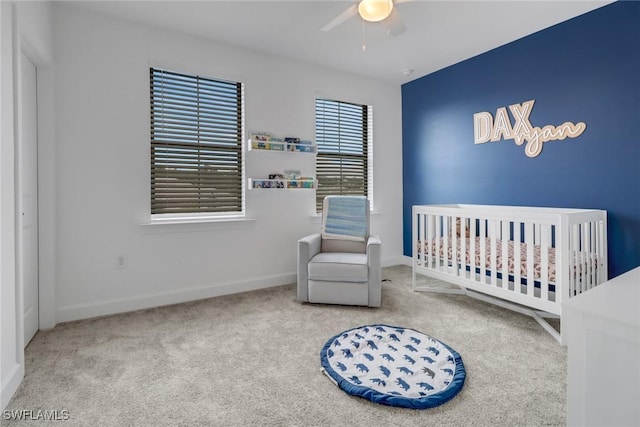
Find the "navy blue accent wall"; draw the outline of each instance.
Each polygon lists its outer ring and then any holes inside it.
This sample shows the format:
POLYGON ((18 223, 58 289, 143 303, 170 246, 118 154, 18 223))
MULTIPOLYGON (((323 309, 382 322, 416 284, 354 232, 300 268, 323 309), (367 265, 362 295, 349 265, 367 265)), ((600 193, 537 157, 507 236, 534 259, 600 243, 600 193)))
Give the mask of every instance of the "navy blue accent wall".
POLYGON ((403 85, 402 90, 403 140, 404 254, 411 257, 411 206, 423 204, 466 203, 606 209, 608 213, 609 276, 613 277, 640 265, 640 2, 616 2, 403 85), (496 109, 535 99, 535 104, 529 118, 533 126, 560 125, 565 122, 586 122, 587 128, 580 137, 546 143, 539 157, 530 158, 525 155, 524 146, 517 146, 512 139, 474 145, 473 114, 486 110, 495 116, 496 109))

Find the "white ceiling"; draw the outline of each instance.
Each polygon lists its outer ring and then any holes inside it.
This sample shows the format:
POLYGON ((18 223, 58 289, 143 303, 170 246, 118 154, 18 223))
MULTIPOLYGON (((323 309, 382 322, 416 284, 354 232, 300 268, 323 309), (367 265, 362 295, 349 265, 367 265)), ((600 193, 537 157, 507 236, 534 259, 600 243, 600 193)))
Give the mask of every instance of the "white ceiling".
POLYGON ((537 31, 600 7, 611 2, 584 0, 560 1, 543 0, 527 1, 410 1, 395 5, 406 27, 406 32, 394 37, 388 37, 385 23, 365 23, 364 28, 366 51, 362 51, 363 23, 357 15, 327 33, 319 30, 356 1, 314 1, 310 0, 288 1, 102 1, 71 2, 75 6, 135 21, 153 25, 325 66, 398 84, 406 82, 500 46, 537 31), (409 77, 402 74, 407 68, 415 71, 409 77))

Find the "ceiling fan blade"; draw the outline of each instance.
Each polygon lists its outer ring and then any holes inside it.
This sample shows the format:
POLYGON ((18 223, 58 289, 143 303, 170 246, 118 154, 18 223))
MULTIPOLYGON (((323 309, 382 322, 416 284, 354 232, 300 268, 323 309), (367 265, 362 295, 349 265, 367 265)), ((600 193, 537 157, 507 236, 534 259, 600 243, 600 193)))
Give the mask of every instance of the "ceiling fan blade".
POLYGON ((386 22, 389 35, 396 36, 406 31, 406 28, 399 14, 395 8, 394 8, 388 18, 386 22))
POLYGON ((357 4, 354 4, 344 11, 331 21, 323 27, 322 26, 321 31, 325 32, 330 30, 346 21, 350 18, 358 14, 357 8, 357 4))

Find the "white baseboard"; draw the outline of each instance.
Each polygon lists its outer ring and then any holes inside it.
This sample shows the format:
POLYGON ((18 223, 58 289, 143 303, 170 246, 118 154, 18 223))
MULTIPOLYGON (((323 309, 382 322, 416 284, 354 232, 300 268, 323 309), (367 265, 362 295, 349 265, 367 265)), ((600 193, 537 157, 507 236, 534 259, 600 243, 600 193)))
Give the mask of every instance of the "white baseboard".
POLYGON ((15 364, 12 368, 6 380, 3 378, 2 386, 0 389, 0 408, 4 410, 20 385, 24 376, 24 366, 19 364, 15 364))
MULTIPOLYGON (((108 301, 95 304, 88 304, 60 307, 56 311, 56 323, 78 320, 168 305, 249 291, 267 288, 296 282, 297 278, 296 272, 240 282, 214 285, 155 294, 108 301)), ((384 267, 403 264, 411 266, 411 257, 389 257, 381 262, 384 267)))
POLYGON ((102 303, 70 306, 58 308, 56 312, 56 322, 58 323, 120 313, 149 308, 180 303, 266 288, 293 283, 298 279, 296 273, 291 273, 247 281, 213 285, 202 287, 135 297, 125 299, 113 300, 102 303))
POLYGON ((413 258, 409 256, 403 256, 402 259, 402 264, 409 266, 412 266, 413 264, 413 258))

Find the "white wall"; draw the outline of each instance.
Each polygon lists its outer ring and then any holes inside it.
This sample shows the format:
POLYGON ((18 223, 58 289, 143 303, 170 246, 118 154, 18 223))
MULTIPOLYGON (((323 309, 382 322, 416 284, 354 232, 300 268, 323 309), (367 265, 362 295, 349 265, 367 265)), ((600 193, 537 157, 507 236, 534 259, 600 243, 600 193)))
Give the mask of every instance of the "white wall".
MULTIPOLYGON (((401 104, 400 87, 282 58, 99 15, 64 4, 54 4, 56 147, 55 165, 56 177, 56 322, 294 282, 295 278, 297 239, 320 228, 314 214, 314 191, 251 190, 247 192, 247 216, 256 221, 239 223, 144 226, 149 218, 149 64, 172 69, 245 82, 246 130, 263 130, 282 136, 314 137, 314 104, 315 94, 371 104, 374 112, 374 210, 372 232, 382 236, 384 265, 402 263, 401 230, 401 104), (127 268, 115 268, 119 255, 126 256, 127 268)), ((303 173, 313 173, 313 158, 304 155, 249 152, 247 156, 247 176, 259 176, 287 168, 300 168, 303 173)))
MULTIPOLYGON (((0 3, 1 62, 0 72, 2 76, 0 116, 2 125, 2 136, 0 148, 0 173, 1 177, 0 194, 1 241, 0 250, 0 316, 1 320, 0 335, 0 407, 4 408, 19 385, 24 375, 24 351, 22 319, 22 292, 20 286, 20 271, 17 265, 19 254, 15 231, 20 228, 19 219, 16 213, 20 206, 18 174, 19 138, 19 104, 20 71, 16 57, 22 49, 38 67, 38 107, 39 157, 49 157, 53 149, 53 133, 52 76, 53 58, 52 25, 53 19, 50 1, 17 2, 4 2, 0 3)), ((40 328, 54 327, 53 284, 53 228, 51 220, 53 213, 52 197, 54 180, 50 168, 44 166, 39 176, 40 198, 40 222, 46 225, 40 235, 40 248, 45 251, 40 256, 40 328)))

